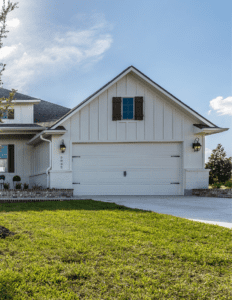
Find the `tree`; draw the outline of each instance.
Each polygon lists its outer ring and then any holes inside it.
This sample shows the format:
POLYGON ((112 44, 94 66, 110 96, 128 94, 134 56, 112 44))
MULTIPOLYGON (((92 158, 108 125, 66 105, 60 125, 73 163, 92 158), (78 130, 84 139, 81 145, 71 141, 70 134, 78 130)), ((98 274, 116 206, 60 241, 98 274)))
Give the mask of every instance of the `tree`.
POLYGON ((232 162, 232 157, 227 158, 224 149, 221 144, 218 144, 216 148, 212 152, 210 157, 209 158, 209 162, 205 164, 205 169, 210 169, 209 176, 209 183, 212 184, 215 182, 220 182, 224 183, 230 179, 231 178, 232 162))
MULTIPOLYGON (((2 39, 7 37, 6 33, 10 32, 6 30, 6 21, 8 14, 16 8, 18 8, 17 3, 13 3, 9 0, 8 1, 7 5, 5 4, 5 0, 3 0, 2 10, 0 12, 0 49, 2 48, 3 44, 2 39)), ((12 101, 14 96, 17 91, 18 90, 13 89, 12 90, 9 94, 9 98, 4 97, 0 98, 0 123, 3 123, 2 119, 3 115, 3 113, 7 111, 10 106, 12 109, 13 104, 12 101)), ((1 69, 0 72, 0 84, 1 88, 3 84, 1 77, 2 79, 2 74, 5 69, 6 65, 7 64, 1 63, 0 64, 1 69)))

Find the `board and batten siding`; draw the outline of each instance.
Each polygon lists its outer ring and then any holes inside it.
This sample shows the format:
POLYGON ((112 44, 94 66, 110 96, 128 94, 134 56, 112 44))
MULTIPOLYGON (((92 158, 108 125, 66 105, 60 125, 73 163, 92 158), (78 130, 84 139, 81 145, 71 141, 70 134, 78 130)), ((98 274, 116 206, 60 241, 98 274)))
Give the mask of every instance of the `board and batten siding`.
MULTIPOLYGON (((127 75, 112 86, 71 117, 71 137, 73 142, 86 141, 157 141, 183 140, 183 135, 184 117, 182 112, 181 112, 156 92, 151 90, 149 87, 138 80, 132 75, 127 75), (128 120, 112 121, 112 98, 115 97, 125 97, 144 96, 144 119, 140 121, 134 120, 128 120)), ((64 127, 66 122, 63 122, 64 127)))
MULTIPOLYGON (((71 117, 61 124, 66 128, 67 133, 61 137, 53 137, 54 146, 53 153, 53 169, 60 169, 59 164, 59 158, 55 157, 62 139, 63 139, 67 147, 64 155, 64 170, 71 170, 72 143, 78 143, 93 142, 93 143, 104 142, 182 142, 184 155, 183 160, 183 168, 203 168, 203 158, 202 151, 193 153, 192 144, 195 140, 193 123, 200 123, 200 122, 177 106, 172 100, 168 99, 159 92, 132 74, 128 74, 106 90, 88 104, 84 106, 71 117), (133 97, 135 96, 143 96, 143 105, 144 116, 143 120, 128 120, 112 121, 112 97, 133 97), (69 158, 69 162, 65 161, 69 158)), ((202 145, 203 140, 200 136, 199 140, 202 145)))

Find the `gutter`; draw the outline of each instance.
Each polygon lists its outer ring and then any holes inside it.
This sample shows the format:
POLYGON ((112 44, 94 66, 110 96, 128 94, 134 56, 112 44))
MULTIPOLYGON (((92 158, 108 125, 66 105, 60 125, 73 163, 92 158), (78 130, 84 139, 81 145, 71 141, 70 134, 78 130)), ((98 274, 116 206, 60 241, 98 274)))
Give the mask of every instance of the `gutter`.
POLYGON ((46 142, 49 142, 50 144, 50 157, 49 155, 50 159, 49 158, 50 163, 48 164, 50 164, 46 171, 47 177, 47 188, 50 188, 49 175, 49 171, 52 167, 52 142, 49 140, 43 138, 41 134, 40 137, 39 135, 40 139, 46 142))

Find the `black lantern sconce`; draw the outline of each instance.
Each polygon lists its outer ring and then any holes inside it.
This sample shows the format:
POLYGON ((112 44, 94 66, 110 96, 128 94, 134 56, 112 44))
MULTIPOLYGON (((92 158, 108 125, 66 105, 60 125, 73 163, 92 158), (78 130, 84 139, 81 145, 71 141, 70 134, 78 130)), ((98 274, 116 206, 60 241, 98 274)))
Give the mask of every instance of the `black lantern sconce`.
POLYGON ((201 144, 199 142, 199 138, 196 138, 193 144, 194 153, 195 152, 196 152, 200 151, 201 147, 201 144))
POLYGON ((64 153, 66 149, 66 147, 64 143, 64 140, 62 140, 62 142, 60 146, 60 149, 62 153, 64 153))

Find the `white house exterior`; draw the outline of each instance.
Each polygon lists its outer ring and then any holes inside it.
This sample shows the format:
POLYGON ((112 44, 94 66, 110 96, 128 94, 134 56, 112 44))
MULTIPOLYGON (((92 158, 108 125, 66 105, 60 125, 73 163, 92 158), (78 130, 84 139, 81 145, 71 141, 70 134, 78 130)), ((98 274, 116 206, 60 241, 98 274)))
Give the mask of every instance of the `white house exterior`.
POLYGON ((48 102, 20 94, 16 94, 14 119, 3 119, 4 123, 0 127, 1 145, 9 146, 7 158, 0 158, 1 166, 8 166, 3 173, 12 187, 12 176, 19 175, 22 179, 22 183, 29 183, 30 187, 36 184, 46 188, 74 188, 74 195, 184 195, 194 188, 208 188, 209 170, 204 169, 205 161, 205 136, 225 131, 229 128, 220 128, 196 112, 162 88, 138 70, 131 66, 116 77, 95 93, 71 110, 48 102), (202 146, 200 151, 195 152, 192 146, 197 137, 202 146), (59 148, 63 141, 66 149, 63 154, 59 148))

